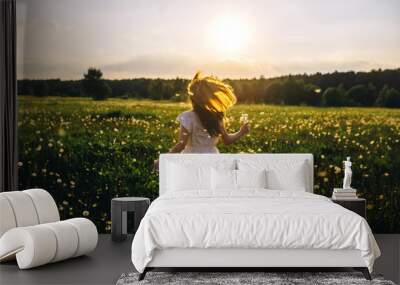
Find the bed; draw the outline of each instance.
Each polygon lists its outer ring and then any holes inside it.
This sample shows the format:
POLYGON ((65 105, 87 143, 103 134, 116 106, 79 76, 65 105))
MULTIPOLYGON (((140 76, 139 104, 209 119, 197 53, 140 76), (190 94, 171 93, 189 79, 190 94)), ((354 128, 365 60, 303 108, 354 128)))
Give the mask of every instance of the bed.
POLYGON ((364 218, 334 203, 324 196, 313 194, 313 156, 309 154, 162 154, 160 157, 159 196, 152 204, 141 222, 132 244, 132 261, 136 269, 141 273, 138 279, 143 279, 147 271, 155 268, 212 267, 236 268, 242 271, 246 268, 295 267, 351 267, 362 271, 365 277, 369 280, 373 267, 374 260, 379 257, 380 252, 369 226, 364 218))

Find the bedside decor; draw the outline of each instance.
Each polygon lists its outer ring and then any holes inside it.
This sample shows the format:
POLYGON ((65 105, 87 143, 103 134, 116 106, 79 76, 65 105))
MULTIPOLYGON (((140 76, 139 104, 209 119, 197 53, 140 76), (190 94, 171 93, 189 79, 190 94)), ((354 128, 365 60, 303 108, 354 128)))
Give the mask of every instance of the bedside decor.
POLYGON ((332 195, 332 199, 357 199, 357 194, 355 189, 351 187, 352 172, 351 165, 352 167, 352 162, 350 161, 350 157, 347 157, 346 161, 343 161, 344 165, 344 171, 343 188, 334 188, 333 194, 332 195))
POLYGON ((340 199, 344 200, 345 199, 357 199, 357 196, 356 189, 350 189, 334 188, 333 194, 332 195, 332 199, 340 199))
POLYGON ((127 233, 127 212, 134 212, 134 229, 133 233, 135 233, 139 225, 141 220, 145 214, 150 204, 150 200, 148 198, 140 197, 121 197, 112 199, 111 204, 112 234, 112 241, 122 241, 126 239, 127 233))
POLYGON ((351 186, 352 172, 351 165, 352 167, 352 163, 350 160, 350 156, 349 158, 348 156, 346 161, 344 161, 344 176, 343 185, 343 189, 352 189, 351 186))

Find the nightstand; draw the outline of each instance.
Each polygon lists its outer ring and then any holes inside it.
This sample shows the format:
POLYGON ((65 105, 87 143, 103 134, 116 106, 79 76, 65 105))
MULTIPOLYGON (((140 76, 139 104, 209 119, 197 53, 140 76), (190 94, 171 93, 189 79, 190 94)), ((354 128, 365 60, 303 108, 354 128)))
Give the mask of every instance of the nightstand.
POLYGON ((112 227, 111 232, 113 241, 122 241, 126 239, 128 231, 127 230, 127 212, 134 212, 134 225, 133 234, 135 233, 150 204, 150 199, 142 197, 120 197, 118 198, 113 198, 111 202, 111 213, 112 227))
POLYGON ((355 198, 353 199, 331 199, 333 202, 338 204, 347 209, 352 211, 356 213, 364 218, 366 218, 366 199, 362 198, 355 198))

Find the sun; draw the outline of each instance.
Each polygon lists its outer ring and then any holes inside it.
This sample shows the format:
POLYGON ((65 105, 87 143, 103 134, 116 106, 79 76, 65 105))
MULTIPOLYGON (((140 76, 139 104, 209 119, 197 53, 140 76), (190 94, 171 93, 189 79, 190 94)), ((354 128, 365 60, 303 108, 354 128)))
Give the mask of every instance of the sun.
POLYGON ((243 19, 239 17, 229 16, 225 16, 215 20, 212 24, 210 28, 210 41, 213 48, 225 57, 234 58, 240 55, 241 52, 245 46, 248 42, 249 38, 249 29, 247 23, 243 19))

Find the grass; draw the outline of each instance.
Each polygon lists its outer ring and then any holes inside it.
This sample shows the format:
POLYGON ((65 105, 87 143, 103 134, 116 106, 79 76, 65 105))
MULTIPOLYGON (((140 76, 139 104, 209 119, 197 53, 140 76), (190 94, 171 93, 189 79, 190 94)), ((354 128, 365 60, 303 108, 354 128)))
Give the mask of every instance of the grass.
MULTIPOLYGON (((112 99, 105 101, 96 101, 86 98, 37 97, 19 96, 19 189, 39 187, 49 190, 56 199, 62 218, 84 216, 93 220, 101 232, 110 232, 110 199, 116 196, 144 196, 155 199, 158 192, 158 175, 152 169, 153 161, 161 153, 166 152, 176 141, 178 126, 175 116, 191 107, 187 104, 157 101, 112 99)), ((351 156, 353 163, 353 185, 361 196, 367 199, 367 216, 373 231, 377 233, 400 233, 400 110, 368 108, 324 108, 257 105, 237 105, 227 113, 228 125, 232 131, 239 129, 239 118, 242 113, 248 113, 252 129, 250 134, 237 143, 227 147, 220 144, 220 152, 277 153, 314 153, 315 193, 331 197, 332 187, 340 187, 343 178, 342 163, 346 156, 351 156)))

